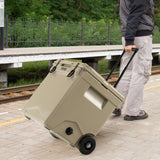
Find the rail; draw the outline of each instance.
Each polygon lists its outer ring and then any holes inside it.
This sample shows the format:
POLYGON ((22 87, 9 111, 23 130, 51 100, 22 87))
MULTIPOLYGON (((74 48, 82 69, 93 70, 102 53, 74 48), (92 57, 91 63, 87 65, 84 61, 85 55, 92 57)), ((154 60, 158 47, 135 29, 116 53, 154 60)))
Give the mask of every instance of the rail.
POLYGON ((19 100, 23 100, 27 99, 31 97, 33 93, 39 85, 40 84, 34 84, 30 85, 16 87, 13 87, 4 89, 0 89, 0 104, 5 103, 13 102, 19 100))

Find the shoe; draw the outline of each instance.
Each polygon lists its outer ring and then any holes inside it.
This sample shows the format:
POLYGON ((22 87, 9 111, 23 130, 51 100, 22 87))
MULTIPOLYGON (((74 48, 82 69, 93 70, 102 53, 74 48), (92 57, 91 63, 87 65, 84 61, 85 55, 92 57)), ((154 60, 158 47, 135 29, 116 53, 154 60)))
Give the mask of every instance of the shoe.
POLYGON ((117 108, 115 108, 115 109, 112 113, 116 116, 120 116, 121 114, 121 109, 117 108))
POLYGON ((135 116, 131 116, 127 115, 124 116, 124 120, 128 121, 139 120, 148 118, 148 114, 143 110, 140 110, 139 115, 135 116))

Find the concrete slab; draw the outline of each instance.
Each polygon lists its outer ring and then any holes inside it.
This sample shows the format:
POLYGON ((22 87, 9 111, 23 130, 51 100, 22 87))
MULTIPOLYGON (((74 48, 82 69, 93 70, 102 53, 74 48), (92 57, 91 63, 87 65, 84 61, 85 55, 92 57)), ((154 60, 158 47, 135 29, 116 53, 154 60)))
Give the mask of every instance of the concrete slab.
MULTIPOLYGON (((0 52, 0 64, 10 64, 14 63, 18 64, 19 63, 35 61, 50 60, 62 59, 79 58, 94 58, 99 57, 109 59, 113 56, 121 55, 123 49, 122 45, 101 45, 97 46, 76 46, 52 47, 42 47, 22 48, 8 48, 1 51, 0 52)), ((160 53, 160 44, 153 44, 153 48, 152 52, 155 53, 160 53)))
POLYGON ((159 99, 160 91, 160 75, 151 76, 150 80, 145 88, 144 99, 144 109, 149 113, 149 119, 144 120, 129 122, 123 120, 123 116, 116 118, 111 116, 102 128, 98 135, 95 137, 97 145, 95 151, 91 154, 86 156, 81 154, 77 149, 72 147, 61 140, 56 139, 51 136, 46 129, 31 120, 30 121, 25 119, 21 109, 27 101, 22 101, 0 105, 0 159, 3 160, 76 160, 143 160, 141 159, 149 160, 159 160, 160 150, 160 142, 159 144, 160 136, 160 117, 160 97, 159 99))

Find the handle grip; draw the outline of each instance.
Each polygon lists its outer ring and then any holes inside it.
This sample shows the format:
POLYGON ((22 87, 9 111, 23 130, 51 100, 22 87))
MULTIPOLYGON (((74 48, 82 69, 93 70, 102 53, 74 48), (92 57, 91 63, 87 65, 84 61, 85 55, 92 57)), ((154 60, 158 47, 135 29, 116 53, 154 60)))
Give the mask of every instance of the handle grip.
POLYGON ((117 61, 113 67, 111 71, 108 76, 107 75, 106 81, 108 81, 115 69, 118 65, 119 64, 121 59, 123 56, 125 52, 125 50, 123 50, 123 53, 122 53, 117 61))
MULTIPOLYGON (((134 52, 131 58, 126 66, 122 72, 115 85, 114 84, 115 89, 116 87, 123 75, 131 61, 135 55, 138 51, 138 48, 132 48, 133 53, 134 52)), ((125 53, 125 48, 117 61, 113 67, 111 71, 107 77, 106 80, 107 82, 111 76, 113 72, 120 62, 121 59, 125 53)))
POLYGON ((137 52, 138 50, 138 48, 132 48, 133 53, 134 52, 137 52))

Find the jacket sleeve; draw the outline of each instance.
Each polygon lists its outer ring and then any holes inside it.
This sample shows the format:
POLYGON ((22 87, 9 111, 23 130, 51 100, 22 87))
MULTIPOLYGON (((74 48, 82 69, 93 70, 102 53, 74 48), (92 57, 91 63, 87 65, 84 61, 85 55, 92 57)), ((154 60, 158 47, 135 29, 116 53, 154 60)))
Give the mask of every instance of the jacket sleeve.
POLYGON ((134 43, 134 41, 137 30, 139 23, 140 20, 145 10, 145 6, 147 2, 147 0, 129 0, 131 1, 130 6, 130 11, 127 21, 127 25, 125 38, 126 42, 126 46, 131 45, 135 44, 134 43))

